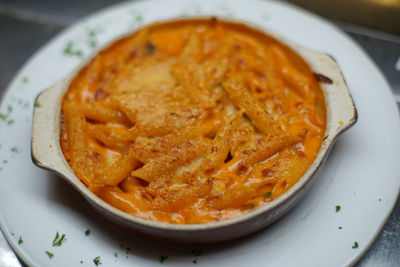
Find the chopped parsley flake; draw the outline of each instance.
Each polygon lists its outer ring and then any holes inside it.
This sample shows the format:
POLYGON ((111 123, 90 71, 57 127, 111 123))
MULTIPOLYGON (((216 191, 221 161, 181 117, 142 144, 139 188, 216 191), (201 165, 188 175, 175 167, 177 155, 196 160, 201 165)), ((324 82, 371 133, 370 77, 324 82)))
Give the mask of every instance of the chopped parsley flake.
POLYGON ((19 152, 18 147, 15 146, 11 148, 11 152, 16 153, 18 153, 19 152))
POLYGON ((25 75, 23 78, 22 76, 22 83, 26 84, 29 80, 25 75))
POLYGON ((162 263, 169 258, 167 257, 169 256, 160 255, 159 259, 160 261, 160 263, 162 263))
POLYGON ((137 15, 136 15, 134 19, 135 19, 135 22, 139 24, 143 22, 143 16, 139 14, 137 15))
POLYGON ((195 259, 191 262, 194 264, 197 264, 197 259, 195 259))
POLYGON ((86 236, 90 235, 90 229, 87 229, 85 232, 85 234, 86 236))
POLYGON ((272 196, 272 192, 270 192, 266 193, 263 197, 265 199, 270 198, 272 196))
POLYGON ((0 120, 6 121, 8 119, 8 115, 3 113, 0 113, 0 120))
POLYGON ((358 248, 359 247, 359 243, 355 241, 352 247, 354 249, 358 248))
POLYGON ((343 229, 343 227, 341 226, 339 226, 338 229, 343 229))
POLYGON ((201 253, 203 253, 201 249, 193 249, 192 252, 193 255, 197 257, 201 255, 203 254, 201 253))
POLYGON ((34 107, 39 108, 37 107, 41 107, 41 105, 37 100, 34 105, 34 107))
POLYGON ((87 42, 88 44, 91 48, 95 48, 97 45, 97 34, 96 30, 93 29, 87 32, 88 36, 87 42))
POLYGON ((50 259, 52 259, 54 256, 54 254, 48 251, 45 251, 45 252, 49 258, 50 259))
POLYGON ((91 38, 92 37, 96 36, 97 32, 96 34, 96 31, 93 29, 89 31, 88 34, 91 38))
POLYGON ((23 242, 24 244, 24 242, 21 236, 19 236, 18 243, 20 246, 23 242))
POLYGON ((94 258, 93 261, 96 266, 103 264, 101 263, 101 259, 100 256, 98 256, 94 258))
POLYGON ((95 48, 97 45, 97 41, 95 40, 90 40, 89 42, 89 46, 93 48, 95 48))
POLYGON ((382 201, 381 197, 380 199, 379 197, 378 201, 382 201))
POLYGON ((3 113, 0 113, 0 120, 4 121, 5 122, 9 125, 15 122, 14 121, 13 119, 9 119, 9 117, 13 110, 13 106, 9 105, 7 107, 7 114, 3 113))
POLYGON ((341 206, 337 205, 336 204, 335 211, 338 212, 341 210, 341 206))
POLYGON ((55 237, 52 243, 53 246, 61 246, 63 242, 65 239, 66 235, 64 234, 63 234, 60 236, 58 232, 57 232, 55 237))
POLYGON ((116 258, 118 258, 118 253, 116 251, 114 254, 115 259, 116 258))
POLYGON ((71 41, 69 41, 66 46, 64 50, 64 54, 66 55, 73 56, 82 57, 83 55, 82 51, 77 49, 74 47, 74 43, 71 41))
POLYGON ((80 264, 83 264, 83 260, 82 261, 81 259, 80 264))
POLYGON ((143 16, 136 11, 133 11, 133 15, 134 21, 136 24, 141 24, 143 21, 143 16))

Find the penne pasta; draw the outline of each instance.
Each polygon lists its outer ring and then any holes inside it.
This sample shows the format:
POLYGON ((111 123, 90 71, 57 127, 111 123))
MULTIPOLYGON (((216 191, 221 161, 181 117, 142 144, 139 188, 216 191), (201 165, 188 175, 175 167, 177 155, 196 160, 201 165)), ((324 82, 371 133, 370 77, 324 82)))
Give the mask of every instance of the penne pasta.
POLYGON ((213 141, 211 146, 208 150, 199 168, 199 171, 208 174, 212 173, 217 167, 222 165, 226 159, 230 151, 230 147, 229 142, 233 133, 235 132, 239 125, 241 118, 242 114, 240 111, 229 116, 226 120, 225 124, 222 128, 217 134, 213 141))
POLYGON ((182 165, 185 165, 205 151, 207 147, 207 143, 201 139, 197 139, 199 140, 187 141, 178 146, 174 147, 167 151, 163 154, 156 158, 148 161, 144 166, 132 172, 132 176, 138 177, 150 183, 154 178, 165 176, 165 173, 175 170, 182 165))
POLYGON ((110 166, 105 167, 102 171, 102 175, 96 178, 96 182, 103 185, 112 186, 116 186, 129 176, 132 171, 138 166, 139 162, 134 156, 130 149, 127 153, 117 160, 110 166))
POLYGON ((86 122, 85 118, 71 103, 67 102, 63 106, 63 108, 67 132, 69 152, 70 152, 70 157, 69 159, 71 166, 86 185, 90 185, 93 179, 93 178, 90 172, 87 168, 87 164, 86 157, 87 153, 86 144, 86 138, 85 134, 86 122))
POLYGON ((242 152, 242 157, 244 159, 240 161, 240 166, 251 166, 262 161, 271 157, 280 151, 284 149, 292 146, 302 140, 300 136, 276 136, 278 137, 266 138, 261 138, 256 140, 254 148, 250 150, 246 150, 242 152))
POLYGON ((238 80, 229 80, 223 83, 224 88, 235 105, 241 109, 248 115, 252 122, 259 131, 266 135, 275 135, 278 131, 277 126, 273 118, 262 106, 257 98, 250 94, 244 83, 238 80))
POLYGON ((129 124, 129 121, 127 117, 121 112, 105 105, 104 104, 95 102, 96 103, 89 103, 81 104, 77 107, 80 111, 86 118, 100 122, 106 123, 108 122, 112 122, 124 124, 129 124))

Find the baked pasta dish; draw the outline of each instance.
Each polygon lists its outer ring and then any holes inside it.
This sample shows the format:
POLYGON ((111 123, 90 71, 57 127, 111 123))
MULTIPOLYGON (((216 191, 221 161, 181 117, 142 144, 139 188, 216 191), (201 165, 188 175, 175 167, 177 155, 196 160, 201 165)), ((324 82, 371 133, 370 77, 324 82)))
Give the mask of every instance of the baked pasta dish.
POLYGON ((118 209, 143 219, 176 224, 196 224, 220 221, 239 216, 277 198, 291 188, 304 174, 318 153, 325 133, 326 115, 324 96, 317 79, 308 65, 298 54, 271 36, 242 24, 212 19, 184 20, 153 24, 117 41, 101 52, 74 77, 63 99, 62 108, 61 146, 65 157, 77 177, 97 196, 118 209))

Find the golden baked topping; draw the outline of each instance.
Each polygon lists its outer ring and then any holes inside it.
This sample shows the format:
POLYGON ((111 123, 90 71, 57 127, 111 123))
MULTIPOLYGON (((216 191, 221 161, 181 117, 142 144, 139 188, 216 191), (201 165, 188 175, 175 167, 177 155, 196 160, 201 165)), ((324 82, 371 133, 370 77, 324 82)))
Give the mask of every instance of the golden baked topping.
POLYGON ((141 218, 179 224, 205 223, 233 218, 278 197, 295 184, 308 168, 318 152, 325 132, 326 120, 324 97, 316 77, 302 58, 286 46, 266 34, 243 25, 211 19, 200 19, 154 24, 116 42, 98 54, 74 79, 63 100, 61 144, 65 156, 74 172, 94 193, 114 207, 141 218))

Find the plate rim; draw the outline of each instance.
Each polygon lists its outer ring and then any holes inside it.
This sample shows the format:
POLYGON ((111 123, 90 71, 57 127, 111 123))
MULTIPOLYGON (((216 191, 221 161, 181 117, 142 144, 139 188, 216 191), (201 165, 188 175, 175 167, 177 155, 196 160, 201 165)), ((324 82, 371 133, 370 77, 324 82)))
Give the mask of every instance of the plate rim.
MULTIPOLYGON (((51 46, 69 32, 78 27, 97 17, 112 11, 121 9, 125 6, 133 6, 140 3, 155 3, 162 0, 137 0, 129 1, 130 0, 109 5, 88 14, 67 26, 47 41, 28 58, 17 70, 3 92, 0 101, 0 107, 4 107, 5 100, 11 92, 12 87, 17 82, 17 77, 21 76, 22 71, 44 51, 51 46)), ((266 1, 258 0, 250 0, 254 2, 268 3, 292 10, 317 20, 339 33, 357 48, 369 62, 373 68, 375 73, 379 75, 382 81, 389 90, 391 100, 391 104, 395 106, 399 112, 393 92, 391 92, 392 88, 383 73, 372 59, 359 44, 350 37, 340 28, 335 24, 327 19, 319 15, 290 3, 271 0, 266 1)), ((400 199, 400 187, 393 202, 389 206, 385 215, 371 236, 366 245, 361 248, 348 259, 345 266, 352 266, 358 262, 370 249, 373 245, 392 214, 397 203, 400 199)), ((9 245, 20 261, 29 266, 38 266, 32 258, 19 246, 17 246, 15 241, 12 237, 4 220, 4 215, 0 212, 0 232, 2 232, 9 245)), ((228 3, 230 0, 222 0, 222 2, 228 3)), ((397 112, 397 118, 400 119, 400 114, 397 112)), ((88 57, 97 50, 89 53, 88 57)), ((267 29, 271 28, 269 25, 267 29)), ((275 31, 271 29, 273 33, 275 31)))

